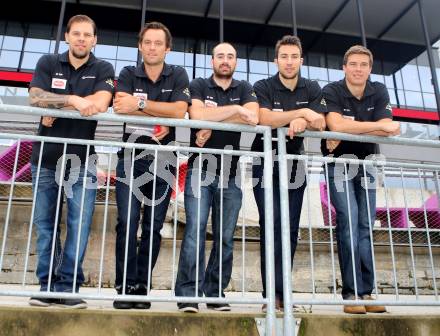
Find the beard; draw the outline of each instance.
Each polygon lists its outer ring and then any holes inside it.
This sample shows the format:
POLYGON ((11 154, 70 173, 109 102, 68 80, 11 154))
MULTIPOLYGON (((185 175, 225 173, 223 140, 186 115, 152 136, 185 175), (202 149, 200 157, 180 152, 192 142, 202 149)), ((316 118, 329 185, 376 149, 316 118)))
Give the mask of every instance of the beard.
POLYGON ((214 71, 215 77, 221 79, 231 79, 233 75, 233 73, 232 72, 227 74, 221 73, 217 73, 219 72, 214 71))
POLYGON ((221 68, 214 68, 213 70, 215 77, 222 79, 228 79, 232 78, 233 74, 235 69, 233 69, 230 67, 228 67, 229 72, 223 72, 219 69, 221 68))

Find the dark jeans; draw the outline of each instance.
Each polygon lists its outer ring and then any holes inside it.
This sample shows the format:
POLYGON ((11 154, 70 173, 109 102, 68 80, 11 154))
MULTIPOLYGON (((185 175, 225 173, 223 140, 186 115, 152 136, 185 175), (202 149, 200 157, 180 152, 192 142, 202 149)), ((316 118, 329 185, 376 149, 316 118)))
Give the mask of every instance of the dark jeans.
MULTIPOLYGON (((172 190, 172 178, 175 172, 174 167, 168 167, 166 171, 171 174, 165 179, 156 174, 155 193, 153 198, 153 173, 149 172, 150 165, 154 162, 152 158, 134 160, 133 175, 131 179, 131 160, 125 160, 121 158, 118 162, 116 170, 117 175, 116 190, 116 197, 118 212, 118 217, 116 229, 116 279, 115 284, 117 288, 123 286, 127 230, 129 225, 126 277, 126 286, 133 286, 140 284, 146 285, 157 260, 160 248, 161 240, 160 231, 166 216, 172 190), (142 200, 144 204, 144 210, 141 225, 142 232, 139 246, 137 246, 137 234, 139 223, 142 200), (130 194, 130 180, 132 180, 133 188, 130 194), (127 218, 130 211, 130 220, 127 218), (150 239, 151 243, 151 256, 150 253, 150 239), (150 222, 153 215, 153 223, 150 222), (131 203, 129 212, 129 201, 131 203)), ((159 160, 157 169, 165 169, 165 164, 159 160)))
MULTIPOLYGON (((281 222, 280 199, 278 165, 274 165, 272 186, 273 188, 273 204, 274 226, 274 250, 275 254, 274 258, 275 264, 275 291, 276 295, 279 299, 283 299, 282 255, 281 222)), ((259 213, 260 237, 261 276, 263 288, 263 297, 266 297, 266 262, 265 258, 266 254, 265 237, 265 209, 264 188, 262 187, 263 179, 263 165, 253 165, 253 178, 258 179, 258 183, 253 188, 255 198, 259 213)), ((289 215, 290 233, 291 255, 290 260, 292 264, 297 244, 298 231, 304 192, 307 183, 305 182, 297 188, 288 190, 289 200, 289 215)))
POLYGON ((235 178, 229 179, 227 187, 223 189, 223 200, 221 205, 221 189, 219 176, 203 172, 199 193, 198 169, 190 169, 187 174, 185 186, 185 196, 186 226, 180 254, 179 265, 175 289, 176 296, 202 296, 213 297, 224 296, 223 290, 227 287, 231 277, 233 258, 233 237, 242 201, 242 193, 240 188, 235 185, 235 178), (209 213, 212 207, 212 225, 214 240, 208 263, 205 271, 205 243, 206 229, 209 213), (198 273, 198 294, 195 290, 196 278, 196 256, 199 252, 198 273), (200 203, 200 222, 198 223, 198 215, 199 201, 200 203), (199 239, 199 247, 197 252, 197 239, 199 239), (220 265, 220 245, 222 250, 220 265), (220 241, 220 232, 222 228, 222 238, 220 241), (220 266, 222 271, 220 284, 220 266))
POLYGON ((343 299, 346 299, 356 295, 355 290, 354 278, 356 278, 357 292, 358 297, 371 294, 374 286, 374 276, 370 235, 370 224, 374 225, 376 209, 376 192, 374 184, 375 182, 375 175, 367 171, 367 182, 372 185, 366 191, 364 181, 364 171, 361 166, 354 178, 348 179, 348 189, 347 186, 343 167, 333 164, 328 164, 328 183, 331 201, 336 211, 336 233, 338 248, 338 255, 343 285, 342 292, 343 299), (368 196, 370 211, 370 218, 368 214, 367 198, 368 196), (349 204, 347 200, 347 192, 349 199, 349 204))
MULTIPOLYGON (((75 288, 76 292, 84 281, 82 265, 86 251, 94 209, 96 192, 96 170, 91 166, 87 172, 86 183, 87 188, 83 189, 84 176, 86 172, 84 166, 67 170, 64 176, 63 189, 66 196, 67 209, 66 226, 66 237, 63 247, 60 238, 60 225, 57 226, 57 230, 53 255, 52 274, 49 274, 56 214, 59 185, 59 179, 56 175, 56 170, 40 167, 38 186, 36 186, 37 174, 37 167, 32 165, 31 169, 32 173, 33 191, 37 193, 35 206, 34 221, 37 233, 37 247, 38 259, 36 273, 41 286, 41 291, 47 290, 49 276, 51 276, 51 291, 62 292, 72 292, 75 272, 77 276, 75 288), (76 270, 75 268, 76 259, 78 261, 76 270), (79 240, 79 249, 77 250, 79 240)), ((61 210, 58 219, 58 224, 60 224, 61 210)))

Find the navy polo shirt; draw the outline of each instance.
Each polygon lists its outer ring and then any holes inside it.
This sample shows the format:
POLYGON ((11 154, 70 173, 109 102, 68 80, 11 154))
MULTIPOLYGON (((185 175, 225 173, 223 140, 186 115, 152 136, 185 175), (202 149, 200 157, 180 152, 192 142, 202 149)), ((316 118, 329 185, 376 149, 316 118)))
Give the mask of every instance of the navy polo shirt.
MULTIPOLYGON (((162 72, 155 83, 147 76, 143 63, 137 66, 127 66, 122 69, 119 76, 116 92, 124 92, 133 95, 142 95, 149 100, 160 102, 172 102, 183 101, 190 104, 189 80, 185 69, 179 66, 164 64, 162 72)), ((124 123, 123 141, 126 142, 132 133, 128 131, 138 126, 139 130, 138 134, 142 134, 142 130, 148 128, 148 126, 142 125, 136 125, 130 124, 128 125, 124 123)), ((175 141, 175 128, 170 126, 170 132, 160 143, 167 144, 172 141, 175 141)), ((157 143, 148 136, 141 136, 136 139, 136 143, 155 144, 157 143)))
MULTIPOLYGON (((114 86, 114 70, 111 64, 105 61, 98 59, 92 54, 90 54, 88 61, 76 70, 69 62, 68 57, 68 52, 57 55, 45 55, 40 58, 37 65, 29 88, 36 87, 49 92, 65 95, 76 95, 81 97, 85 97, 93 94, 99 91, 107 91, 113 94, 114 86)), ((52 137, 56 137, 94 140, 97 121, 82 119, 77 119, 57 118, 51 127, 45 127, 40 123, 37 135, 52 137)), ((46 168, 55 169, 58 160, 63 154, 63 144, 45 143, 44 146, 41 166, 46 168)), ((66 154, 76 154, 80 159, 82 164, 85 164, 86 152, 87 148, 83 145, 68 145, 66 149, 66 154)), ((40 149, 40 142, 35 142, 33 146, 32 156, 31 160, 32 164, 38 164, 38 160, 40 149)), ((89 154, 94 154, 95 150, 91 145, 89 154)))
MULTIPOLYGON (((229 87, 225 90, 215 82, 212 76, 209 78, 198 78, 193 80, 190 85, 191 99, 197 99, 205 103, 205 106, 211 106, 244 105, 250 102, 258 102, 252 87, 248 82, 233 79, 229 87)), ((212 130, 211 138, 205 143, 204 148, 224 149, 227 146, 235 150, 239 150, 241 133, 239 132, 212 130)), ((240 158, 236 156, 232 157, 224 155, 224 164, 231 159, 231 165, 229 171, 225 171, 225 173, 235 177, 238 159, 240 158)), ((196 141, 196 134, 200 129, 191 129, 190 145, 197 148, 196 141)), ((216 155, 217 160, 216 175, 220 174, 220 168, 221 160, 220 155, 216 155)), ((192 165, 198 154, 193 154, 188 163, 192 165)), ((204 161, 203 170, 210 169, 204 161)), ((228 169, 227 164, 223 168, 228 169)))
MULTIPOLYGON (((364 95, 359 101, 349 90, 344 79, 339 81, 328 84, 323 89, 323 94, 327 104, 327 108, 328 112, 335 112, 340 113, 343 117, 357 121, 361 121, 374 122, 384 118, 392 118, 392 111, 388 91, 383 83, 367 81, 365 89, 364 95)), ((342 141, 331 154, 327 149, 324 139, 321 142, 321 150, 324 155, 332 155, 336 157, 346 154, 350 154, 355 155, 358 159, 362 159, 371 154, 377 153, 377 145, 373 143, 365 143, 346 141, 342 141)))
MULTIPOLYGON (((301 77, 298 78, 297 85, 293 91, 286 87, 281 81, 278 73, 267 79, 260 80, 254 84, 254 89, 257 96, 260 108, 266 108, 272 111, 289 111, 304 108, 308 108, 318 113, 324 113, 327 111, 325 101, 323 100, 321 88, 317 82, 301 77)), ((288 138, 286 146, 286 150, 288 154, 299 154, 303 149, 303 137, 295 137, 292 139, 288 138)), ((261 136, 257 135, 252 145, 252 151, 263 151, 263 141, 261 136)), ((277 142, 272 142, 272 148, 277 151, 277 142)), ((274 129, 271 134, 276 139, 277 133, 274 129)), ((285 126, 289 126, 288 122, 285 126)))

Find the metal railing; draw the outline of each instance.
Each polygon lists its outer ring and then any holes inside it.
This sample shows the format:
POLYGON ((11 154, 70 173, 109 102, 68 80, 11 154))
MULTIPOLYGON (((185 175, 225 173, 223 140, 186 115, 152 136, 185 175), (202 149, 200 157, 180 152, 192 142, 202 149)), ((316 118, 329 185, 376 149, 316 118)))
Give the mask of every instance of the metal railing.
MULTIPOLYGON (((105 113, 87 119, 110 122, 125 122, 254 133, 263 135, 265 149, 263 153, 239 150, 220 150, 173 145, 151 145, 101 140, 84 140, 46 137, 24 134, 0 133, 0 139, 16 140, 16 148, 10 147, 9 158, 0 162, 0 169, 7 168, 9 177, 0 182, 1 211, 5 219, 1 232, 2 240, 0 259, 1 282, 15 282, 10 278, 13 273, 20 273, 21 290, 0 289, 0 295, 19 296, 36 296, 48 298, 82 298, 86 299, 143 302, 188 302, 197 303, 268 304, 266 334, 272 334, 275 329, 275 296, 273 207, 272 181, 273 158, 271 129, 264 126, 255 127, 202 121, 124 116, 105 113), (36 280, 30 279, 34 240, 33 229, 36 193, 29 192, 31 174, 24 167, 30 152, 29 142, 52 143, 81 145, 90 150, 91 146, 100 146, 106 150, 106 159, 103 164, 102 175, 98 177, 98 200, 102 205, 102 230, 99 234, 100 241, 96 263, 96 292, 81 293, 37 292, 28 289, 27 285, 36 280), (107 235, 112 221, 110 214, 115 210, 112 157, 118 148, 129 150, 131 163, 135 160, 135 150, 149 151, 154 156, 152 179, 156 179, 159 153, 175 153, 175 181, 171 182, 176 195, 170 206, 173 210, 171 243, 172 242, 171 268, 166 275, 170 296, 142 295, 109 295, 103 292, 104 284, 112 281, 113 269, 106 269, 106 255, 113 252, 106 249, 112 237, 107 235), (199 153, 199 160, 208 155, 220 155, 222 163, 226 155, 236 155, 244 159, 240 173, 243 204, 234 239, 241 243, 241 254, 233 260, 240 265, 233 276, 239 285, 241 296, 218 298, 194 296, 184 297, 174 295, 178 249, 177 233, 183 209, 182 190, 178 188, 179 176, 185 176, 181 162, 190 153, 199 153), (254 224, 258 215, 253 198, 248 191, 256 184, 249 175, 251 158, 264 159, 266 266, 266 298, 257 299, 247 293, 262 290, 249 282, 246 275, 250 267, 248 241, 257 240, 259 226, 254 224), (13 207, 22 202, 32 200, 31 212, 27 214, 29 226, 20 233, 26 243, 19 244, 23 258, 13 272, 5 267, 8 248, 8 234, 12 229, 13 207)), ((293 304, 312 305, 375 304, 398 305, 440 305, 438 294, 438 256, 440 252, 440 216, 438 208, 439 182, 439 165, 387 161, 383 158, 372 160, 336 159, 318 156, 286 154, 285 145, 286 130, 280 129, 278 135, 278 157, 280 180, 287 181, 289 161, 297 160, 306 166, 304 178, 307 184, 299 230, 299 252, 309 256, 307 265, 299 266, 293 259, 293 273, 290 267, 290 234, 287 190, 290 184, 280 182, 284 292, 284 334, 290 334, 294 328, 292 309, 293 304), (391 293, 394 298, 369 302, 339 299, 340 283, 335 232, 336 214, 328 184, 327 167, 336 161, 346 170, 350 165, 372 166, 376 172, 377 195, 376 222, 369 225, 374 275, 374 294, 391 293), (375 255, 387 258, 388 268, 376 261, 375 255), (321 282, 326 282, 328 290, 322 291, 321 282), (399 276, 403 272, 410 274, 406 280, 399 276), (326 272, 316 272, 320 266, 326 272), (425 272, 421 279, 418 275, 421 271, 425 272), (326 265, 318 264, 324 258, 326 265), (410 294, 411 299, 401 294, 410 294), (400 269, 406 262, 406 269, 400 269), (297 297, 298 291, 304 295, 297 297), (384 277, 388 280, 382 285, 384 277)), ((360 136, 328 132, 306 132, 300 135, 306 137, 380 143, 440 149, 440 142, 430 140, 360 136)), ((20 106, 0 105, 0 113, 18 113, 36 116, 46 115, 82 120, 78 113, 20 106)), ((126 282, 127 244, 125 250, 124 286, 126 282)), ((129 179, 128 191, 133 192, 133 179, 129 179)), ((152 281, 150 259, 148 289, 152 281)), ((54 259, 55 247, 53 242, 50 259, 54 259)), ((149 247, 151 257, 152 242, 150 238, 149 247)), ((200 184, 202 174, 196 174, 200 184)), ((55 224, 62 213, 57 213, 55 224)), ((60 186, 58 201, 62 198, 60 186)), ((75 264, 79 263, 77 250, 75 264)))
MULTIPOLYGON (((156 181, 158 165, 158 154, 163 153, 176 153, 176 176, 179 176, 180 158, 182 153, 198 153, 201 161, 203 156, 214 155, 221 155, 222 169, 220 176, 223 176, 223 168, 224 156, 228 155, 254 157, 263 157, 267 170, 264 176, 265 184, 270 186, 272 164, 271 128, 260 126, 253 127, 247 126, 185 120, 134 117, 109 114, 101 114, 87 119, 90 120, 137 123, 141 124, 174 126, 257 133, 263 136, 266 152, 257 152, 234 150, 220 150, 205 148, 184 147, 178 144, 168 145, 153 145, 112 141, 72 139, 7 133, 0 134, 0 139, 12 139, 17 141, 11 176, 3 182, 8 185, 9 194, 6 201, 2 204, 5 214, 5 220, 2 232, 2 242, 0 258, 0 269, 4 268, 5 255, 8 238, 8 231, 11 226, 11 211, 19 159, 22 152, 22 145, 28 141, 41 143, 40 155, 34 185, 39 186, 38 180, 40 175, 41 159, 42 150, 46 144, 53 143, 62 144, 65 155, 67 145, 81 145, 86 147, 88 155, 92 146, 103 146, 111 149, 120 148, 131 151, 131 164, 135 159, 135 150, 148 151, 153 154, 154 162, 152 174, 153 181, 156 181)), ((96 293, 85 294, 76 292, 78 277, 77 268, 79 262, 79 235, 77 239, 73 285, 70 293, 51 292, 52 270, 54 260, 56 235, 60 214, 58 207, 55 218, 51 252, 49 276, 49 283, 45 292, 30 291, 26 288, 30 262, 31 248, 36 196, 39 192, 34 192, 26 243, 24 261, 22 269, 22 290, 16 290, 0 289, 0 295, 26 296, 46 298, 80 298, 98 300, 108 300, 138 302, 156 302, 229 303, 266 304, 268 308, 266 329, 268 334, 274 329, 275 321, 275 315, 273 285, 273 272, 270 266, 267 275, 267 297, 258 299, 246 295, 246 281, 245 277, 246 253, 245 239, 243 237, 242 256, 242 296, 230 298, 201 297, 197 295, 198 277, 199 271, 197 263, 196 274, 196 293, 192 296, 159 296, 154 296, 148 290, 148 295, 129 295, 125 293, 128 239, 126 239, 124 269, 124 283, 122 295, 110 295, 102 293, 104 258, 110 252, 105 250, 107 241, 106 234, 109 217, 110 169, 110 163, 108 163, 105 186, 104 214, 102 226, 102 235, 99 262, 98 286, 96 293)), ((5 105, 0 105, 0 113, 21 113, 40 116, 47 115, 66 118, 81 119, 80 115, 75 112, 53 110, 28 107, 5 105)), ((269 265, 273 265, 273 257, 272 212, 269 208, 266 214, 267 231, 266 244, 268 251, 265 262, 269 265)), ((172 290, 176 274, 177 246, 176 232, 177 228, 177 215, 174 219, 173 237, 172 270, 169 275, 172 290)), ((58 188, 58 204, 61 199, 66 159, 64 155, 61 160, 58 188)), ((268 203, 272 203, 272 189, 267 187, 265 197, 268 203)), ((84 205, 84 194, 86 187, 86 183, 82 183, 81 216, 84 205)), ((177 185, 173 186, 177 193, 174 208, 178 212, 179 190, 177 185)), ((129 190, 131 194, 135 188, 132 177, 129 181, 129 190)), ((150 259, 149 280, 148 287, 150 287, 151 271, 151 257, 150 259)), ((151 256, 152 242, 150 238, 149 247, 151 256)), ((220 260, 222 257, 222 247, 220 247, 220 260)), ((220 261, 220 274, 223 265, 220 261)), ((222 284, 218 284, 220 293, 222 284)), ((152 204, 153 213, 156 205, 152 204)), ((196 258, 199 258, 198 248, 196 258)), ((89 163, 87 158, 85 166, 89 163)), ((201 177, 199 173, 199 185, 201 177)))
MULTIPOLYGON (((284 303, 284 334, 288 336, 288 330, 294 330, 292 304, 345 305, 362 305, 366 306, 377 305, 427 305, 440 306, 438 292, 437 275, 440 271, 440 265, 435 263, 435 256, 439 254, 440 216, 439 201, 440 193, 439 166, 434 164, 421 164, 387 161, 381 156, 361 160, 346 158, 320 157, 311 157, 307 155, 291 155, 286 153, 285 139, 287 134, 286 129, 278 129, 278 149, 280 173, 280 180, 288 181, 288 162, 295 160, 307 167, 311 161, 324 166, 324 182, 320 183, 320 190, 324 223, 327 222, 330 249, 331 279, 331 296, 324 299, 317 297, 314 259, 314 245, 310 204, 310 185, 306 189, 308 224, 309 234, 305 242, 309 244, 311 274, 310 278, 311 296, 298 299, 292 292, 292 270, 289 257, 291 253, 289 215, 289 197, 287 184, 280 184, 283 267, 284 303), (350 245, 352 276, 356 293, 358 288, 355 263, 354 231, 358 220, 353 218, 350 197, 355 197, 358 204, 365 199, 369 218, 374 218, 370 212, 369 189, 376 189, 376 180, 373 186, 368 186, 367 171, 381 172, 385 207, 376 207, 376 218, 380 218, 382 228, 374 228, 375 224, 368 220, 371 251, 372 267, 374 282, 373 294, 379 295, 378 283, 381 279, 375 259, 375 236, 373 231, 385 231, 388 235, 388 244, 391 258, 392 286, 393 298, 366 301, 356 295, 348 300, 338 299, 337 276, 337 263, 334 233, 338 215, 331 203, 333 191, 328 188, 329 178, 329 165, 339 166, 343 192, 346 197, 350 245), (410 284, 414 292, 414 299, 402 298, 400 294, 398 276, 399 268, 395 250, 394 241, 396 232, 407 235, 406 244, 409 248, 410 260, 409 270, 413 278, 410 284), (432 294, 423 300, 420 300, 420 292, 417 282, 416 258, 413 240, 415 232, 426 236, 426 244, 422 244, 427 250, 428 267, 432 277, 432 294), (392 174, 401 183, 397 190, 403 194, 403 205, 391 205, 390 189, 386 182, 392 174), (408 207, 408 181, 411 177, 418 180, 417 189, 421 206, 417 208, 408 207), (364 199, 352 192, 346 192, 349 188, 348 183, 358 172, 362 172, 364 199), (428 198, 427 181, 431 182, 434 193, 428 198), (355 172, 349 173, 351 165, 355 167, 355 172)), ((440 149, 440 141, 408 139, 396 137, 389 138, 343 134, 332 132, 306 132, 299 136, 365 142, 369 142, 440 149)), ((305 181, 310 182, 310 170, 306 169, 305 181)), ((295 259, 293 263, 295 269, 295 259)))

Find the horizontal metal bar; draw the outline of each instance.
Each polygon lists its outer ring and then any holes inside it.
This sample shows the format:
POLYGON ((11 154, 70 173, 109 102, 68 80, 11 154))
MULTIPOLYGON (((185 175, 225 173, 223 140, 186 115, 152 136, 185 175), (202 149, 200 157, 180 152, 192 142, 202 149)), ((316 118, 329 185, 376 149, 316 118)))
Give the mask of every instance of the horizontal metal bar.
POLYGON ((262 304, 267 303, 268 299, 262 298, 254 299, 256 298, 248 298, 240 296, 239 298, 204 297, 161 296, 147 295, 119 295, 115 293, 114 295, 93 294, 64 292, 51 292, 21 291, 5 290, 0 292, 0 296, 18 296, 27 297, 50 298, 79 298, 93 300, 113 300, 122 301, 145 302, 145 301, 152 302, 177 302, 208 303, 220 303, 243 304, 262 304))
POLYGON ((298 305, 358 305, 360 304, 366 306, 378 305, 391 306, 440 306, 440 301, 427 301, 421 300, 417 301, 407 300, 397 300, 393 301, 387 300, 343 300, 344 299, 334 300, 315 299, 307 300, 302 299, 297 301, 294 297, 291 303, 298 305))
POLYGON ((233 150, 217 149, 194 147, 185 147, 178 145, 159 145, 112 141, 102 140, 91 140, 67 138, 51 137, 32 135, 28 135, 12 133, 0 133, 0 139, 21 139, 39 141, 44 141, 48 143, 52 143, 86 145, 113 147, 131 148, 147 150, 152 150, 150 151, 158 150, 158 145, 161 152, 171 152, 178 151, 183 152, 187 151, 193 153, 216 154, 233 155, 240 156, 261 157, 265 156, 263 152, 256 152, 233 150))
POLYGON ((337 163, 354 164, 363 165, 363 164, 375 166, 380 166, 393 167, 413 169, 427 169, 437 171, 435 170, 440 170, 440 166, 436 165, 424 164, 418 164, 399 162, 394 161, 374 160, 365 160, 353 159, 341 158, 327 157, 304 155, 289 154, 284 156, 288 160, 298 160, 305 161, 305 160, 317 162, 337 163))
POLYGON ((253 126, 220 122, 216 122, 196 120, 180 119, 151 117, 146 115, 145 117, 141 116, 133 116, 110 113, 102 113, 88 117, 81 116, 78 111, 61 110, 35 107, 4 104, 0 104, 0 113, 9 113, 29 115, 40 116, 48 116, 73 119, 85 119, 89 120, 135 123, 150 125, 161 125, 178 127, 182 127, 219 130, 240 132, 263 133, 270 126, 253 126))
MULTIPOLYGON (((128 300, 138 302, 171 302, 216 303, 245 304, 258 304, 267 303, 268 299, 263 298, 257 299, 242 297, 236 299, 231 297, 226 298, 202 297, 186 297, 166 296, 142 295, 116 295, 118 294, 111 295, 76 293, 47 292, 25 291, 11 291, 5 290, 0 292, 0 296, 19 296, 28 297, 51 298, 79 298, 93 300, 114 300, 121 301, 128 300)), ((291 303, 299 305, 354 305, 359 304, 366 305, 407 306, 440 306, 440 300, 432 300, 428 299, 424 300, 371 300, 373 301, 363 300, 323 299, 296 299, 294 294, 291 303)))
MULTIPOLYGON (((349 141, 360 142, 367 142, 381 144, 403 145, 408 146, 417 147, 421 147, 440 148, 440 142, 436 140, 415 139, 411 138, 405 138, 396 136, 392 137, 387 137, 364 135, 357 135, 344 133, 325 131, 321 132, 315 131, 305 131, 301 133, 296 133, 295 136, 302 137, 325 139, 332 139, 349 141)), ((283 128, 282 131, 286 136, 287 133, 287 128, 283 128)))
MULTIPOLYGON (((40 116, 50 116, 63 118, 82 119, 104 121, 138 123, 148 125, 157 125, 157 124, 169 126, 195 128, 203 128, 230 131, 257 133, 263 133, 270 126, 255 126, 195 120, 165 118, 147 117, 128 116, 111 113, 103 113, 88 117, 83 117, 76 111, 72 111, 41 108, 29 106, 24 106, 5 104, 0 104, 0 113, 11 113, 40 116)), ((423 147, 440 148, 440 142, 436 140, 430 140, 395 137, 386 137, 363 135, 357 135, 326 131, 322 132, 312 131, 303 131, 305 132, 296 134, 296 136, 303 137, 327 139, 333 139, 360 142, 369 142, 381 144, 388 144, 403 145, 417 147, 423 147)), ((287 135, 287 128, 283 128, 282 133, 287 135)))

